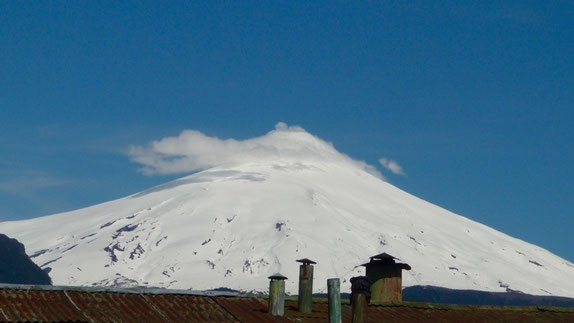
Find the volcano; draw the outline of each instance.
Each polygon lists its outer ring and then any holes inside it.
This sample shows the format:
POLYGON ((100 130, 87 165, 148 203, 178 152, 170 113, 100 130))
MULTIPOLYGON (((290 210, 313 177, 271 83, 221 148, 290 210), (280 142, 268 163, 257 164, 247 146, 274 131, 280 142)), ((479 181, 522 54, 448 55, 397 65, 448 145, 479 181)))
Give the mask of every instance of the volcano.
POLYGON ((291 293, 297 292, 298 258, 309 258, 315 261, 315 292, 326 292, 326 279, 340 277, 343 290, 350 288, 349 277, 364 274, 363 264, 372 255, 386 252, 409 264, 413 270, 404 272, 403 286, 430 285, 456 289, 468 289, 488 291, 517 291, 530 294, 574 297, 574 264, 532 244, 522 241, 418 198, 388 183, 372 167, 340 153, 330 144, 297 127, 280 127, 250 142, 222 142, 227 146, 233 144, 241 158, 221 158, 221 163, 210 161, 198 166, 201 170, 190 175, 117 200, 69 212, 27 220, 0 223, 0 231, 24 243, 32 260, 51 275, 54 285, 75 285, 129 287, 136 286, 204 290, 222 287, 249 292, 267 291, 267 276, 279 272, 287 276, 286 289, 291 293))

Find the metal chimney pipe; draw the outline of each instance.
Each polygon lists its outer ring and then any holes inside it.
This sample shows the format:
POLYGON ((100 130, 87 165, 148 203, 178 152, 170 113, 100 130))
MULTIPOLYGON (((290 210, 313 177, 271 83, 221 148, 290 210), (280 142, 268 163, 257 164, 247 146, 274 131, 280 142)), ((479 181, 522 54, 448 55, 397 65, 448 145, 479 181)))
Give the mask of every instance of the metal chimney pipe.
POLYGON ((370 300, 370 292, 371 282, 367 277, 363 276, 358 276, 350 279, 352 293, 351 297, 352 307, 352 323, 364 323, 368 322, 368 304, 370 300))
POLYGON ((268 311, 271 315, 278 316, 284 316, 285 291, 285 280, 288 278, 278 273, 275 274, 268 277, 270 279, 269 296, 268 304, 269 306, 268 311))
POLYGON ((340 286, 340 281, 337 277, 333 279, 327 279, 328 291, 328 308, 329 312, 328 316, 329 320, 329 323, 342 323, 341 314, 341 309, 340 286))
POLYGON ((299 281, 298 306, 299 312, 306 313, 312 313, 312 303, 313 281, 313 264, 317 263, 307 258, 296 260, 296 261, 302 263, 300 266, 299 281))

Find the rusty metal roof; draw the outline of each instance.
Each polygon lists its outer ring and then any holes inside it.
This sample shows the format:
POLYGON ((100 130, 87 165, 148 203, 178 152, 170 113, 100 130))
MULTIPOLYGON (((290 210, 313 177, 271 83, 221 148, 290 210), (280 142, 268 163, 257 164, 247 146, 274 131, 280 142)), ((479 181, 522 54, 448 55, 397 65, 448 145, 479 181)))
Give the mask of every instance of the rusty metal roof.
MULTIPOLYGON (((328 315, 328 307, 326 299, 313 299, 312 313, 301 313, 297 311, 297 301, 293 299, 286 300, 284 317, 271 316, 268 312, 267 298, 200 295, 179 291, 175 293, 168 291, 162 292, 155 290, 148 293, 143 289, 137 292, 111 289, 85 290, 78 288, 8 287, 3 284, 0 288, 0 321, 43 321, 47 322, 64 321, 103 322, 117 321, 126 322, 152 321, 157 322, 321 322, 326 322, 328 315)), ((368 311, 369 322, 520 322, 574 322, 574 308, 536 307, 512 307, 449 305, 404 302, 370 305, 368 311)), ((341 309, 343 322, 351 322, 351 307, 348 301, 344 300, 341 309)))
POLYGON ((495 306, 447 305, 420 303, 405 303, 403 304, 394 304, 372 305, 369 306, 368 316, 369 322, 470 322, 515 322, 519 323, 530 322, 574 322, 574 309, 543 307, 499 307, 495 306))
POLYGON ((162 312, 167 320, 173 322, 237 322, 234 316, 223 308, 211 297, 180 295, 148 295, 142 294, 142 296, 149 304, 162 312))
POLYGON ((41 292, 22 290, 10 290, 2 289, 0 292, 0 321, 86 321, 86 317, 71 304, 64 292, 52 291, 41 292))
MULTIPOLYGON (((470 322, 515 322, 519 323, 530 322, 574 322, 574 308, 534 307, 514 307, 446 305, 425 303, 389 303, 380 305, 369 305, 368 314, 368 322, 375 322, 470 322)), ((293 321, 306 322, 325 322, 328 317, 328 305, 326 299, 313 299, 312 313, 301 313, 297 311, 297 301, 293 300, 286 301, 285 310, 285 315, 293 321)), ((352 322, 352 309, 348 301, 343 301, 341 310, 342 322, 352 322)))
MULTIPOLYGON (((298 300, 287 300, 285 306, 285 310, 286 316, 290 318, 294 321, 299 321, 312 323, 315 322, 326 322, 328 318, 328 305, 326 299, 313 299, 312 309, 312 313, 303 313, 298 311, 298 300)), ((345 312, 347 308, 345 306, 341 306, 343 322, 351 322, 350 312, 350 306, 348 309, 347 321, 345 318, 345 312)))
POLYGON ((284 317, 273 316, 268 313, 268 304, 267 299, 252 297, 215 297, 214 300, 233 315, 239 322, 292 322, 284 317))
POLYGON ((139 322, 147 320, 152 321, 165 321, 164 316, 147 303, 145 299, 139 295, 119 293, 91 293, 72 291, 63 291, 68 297, 70 302, 87 318, 91 321, 126 322, 139 322))

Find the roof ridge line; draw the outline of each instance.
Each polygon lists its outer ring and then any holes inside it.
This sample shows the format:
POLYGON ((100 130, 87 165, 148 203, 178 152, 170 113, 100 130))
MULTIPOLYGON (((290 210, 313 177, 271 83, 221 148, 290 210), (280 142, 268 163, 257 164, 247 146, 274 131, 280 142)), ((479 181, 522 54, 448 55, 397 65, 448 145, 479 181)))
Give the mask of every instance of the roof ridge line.
POLYGON ((143 288, 139 287, 133 288, 122 288, 87 286, 40 285, 10 284, 0 283, 0 290, 4 289, 27 290, 61 291, 74 291, 96 293, 104 292, 130 294, 175 294, 184 295, 205 296, 209 297, 214 296, 223 296, 248 297, 248 295, 240 292, 218 291, 203 291, 193 290, 173 289, 151 288, 143 288))

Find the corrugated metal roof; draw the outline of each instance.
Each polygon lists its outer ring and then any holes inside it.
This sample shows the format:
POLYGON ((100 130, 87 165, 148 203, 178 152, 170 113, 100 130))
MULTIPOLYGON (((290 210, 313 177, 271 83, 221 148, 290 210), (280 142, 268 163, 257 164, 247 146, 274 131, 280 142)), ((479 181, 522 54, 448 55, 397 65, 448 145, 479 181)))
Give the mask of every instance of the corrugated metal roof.
POLYGON ((10 290, 2 289, 0 292, 0 318, 9 321, 87 321, 86 317, 71 304, 63 292, 51 291, 42 292, 21 290, 10 290))
POLYGON ((88 319, 98 322, 134 322, 151 321, 156 322, 167 321, 164 315, 148 304, 142 296, 136 294, 114 293, 95 293, 72 291, 68 292, 64 291, 71 301, 88 319))
POLYGON ((161 311, 169 321, 174 322, 239 322, 233 315, 228 312, 217 303, 210 297, 179 295, 144 295, 141 296, 150 304, 161 311))
POLYGON ((574 322, 574 309, 555 308, 547 307, 507 307, 485 306, 468 306, 416 303, 369 305, 368 318, 370 322, 470 322, 515 322, 519 323, 530 322, 574 322))
POLYGON ((248 298, 228 297, 215 297, 214 300, 220 305, 228 311, 241 322, 292 322, 284 317, 273 316, 268 313, 268 304, 267 299, 252 297, 248 298))
MULTIPOLYGON (((77 289, 46 290, 28 286, 22 289, 0 287, 0 321, 46 321, 129 322, 151 321, 156 322, 299 322, 326 322, 328 315, 328 306, 325 299, 313 299, 312 313, 306 314, 297 312, 297 301, 292 299, 285 301, 285 317, 272 316, 267 313, 268 307, 266 298, 246 297, 204 296, 198 295, 165 293, 128 293, 111 290, 94 292, 77 289)), ((405 303, 391 303, 369 306, 368 314, 369 322, 520 322, 574 322, 574 308, 469 306, 403 302, 405 303)), ((351 322, 351 306, 344 299, 341 310, 343 322, 351 322)))
POLYGON ((13 284, 0 283, 0 289, 26 290, 61 291, 74 291, 91 292, 95 293, 100 292, 108 292, 134 294, 159 294, 163 295, 168 294, 205 296, 245 296, 247 295, 236 291, 230 291, 210 290, 204 291, 175 289, 155 288, 140 288, 136 287, 130 288, 113 288, 105 287, 83 286, 69 286, 47 285, 35 285, 13 284))
MULTIPOLYGON (((298 311, 298 304, 297 300, 287 300, 285 306, 286 316, 295 320, 299 320, 305 322, 323 322, 327 321, 328 317, 328 305, 325 299, 313 299, 312 309, 312 313, 302 313, 298 311)), ((344 309, 342 307, 342 312, 344 309)))

